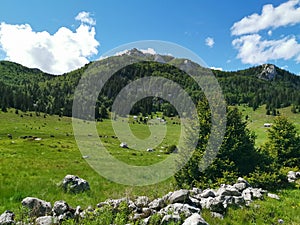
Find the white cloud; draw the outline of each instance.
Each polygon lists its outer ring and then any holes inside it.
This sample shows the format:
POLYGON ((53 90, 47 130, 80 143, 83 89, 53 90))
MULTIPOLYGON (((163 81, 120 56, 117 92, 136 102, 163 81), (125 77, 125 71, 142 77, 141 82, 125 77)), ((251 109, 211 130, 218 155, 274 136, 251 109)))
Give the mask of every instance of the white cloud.
POLYGON ((300 5, 299 7, 300 0, 290 0, 274 8, 271 4, 263 6, 262 13, 259 15, 255 13, 249 16, 245 17, 241 20, 237 22, 231 27, 231 31, 232 35, 238 35, 251 34, 256 33, 262 30, 270 28, 276 28, 284 26, 292 25, 296 24, 300 22, 300 5))
POLYGON ((153 48, 149 48, 147 49, 139 49, 142 53, 146 54, 150 54, 153 55, 157 54, 155 50, 153 48))
POLYGON ((40 32, 36 32, 32 30, 31 26, 27 24, 19 25, 6 24, 3 21, 0 25, 0 48, 6 55, 6 60, 13 61, 32 68, 38 68, 46 72, 53 74, 60 74, 71 71, 80 67, 89 62, 88 57, 98 53, 97 47, 99 46, 99 42, 95 38, 95 28, 83 23, 74 32, 62 26, 55 34, 51 35, 46 31, 40 32))
POLYGON ((205 40, 205 44, 211 48, 214 46, 215 42, 213 38, 209 37, 208 36, 205 40))
POLYGON ((84 12, 80 12, 75 18, 76 20, 81 22, 84 23, 88 24, 92 26, 96 25, 96 21, 92 18, 89 12, 82 11, 84 12))
POLYGON ((300 44, 296 40, 294 36, 289 37, 285 37, 281 39, 277 40, 263 40, 259 34, 252 34, 250 35, 246 35, 236 39, 232 41, 233 46, 238 50, 238 57, 243 63, 250 64, 260 64, 265 63, 270 60, 276 60, 281 59, 288 60, 294 58, 299 64, 300 60, 300 44))
POLYGON ((210 69, 214 70, 218 70, 223 71, 223 68, 219 67, 210 67, 210 69))
POLYGON ((269 30, 268 33, 269 36, 272 36, 273 33, 272 30, 269 30))

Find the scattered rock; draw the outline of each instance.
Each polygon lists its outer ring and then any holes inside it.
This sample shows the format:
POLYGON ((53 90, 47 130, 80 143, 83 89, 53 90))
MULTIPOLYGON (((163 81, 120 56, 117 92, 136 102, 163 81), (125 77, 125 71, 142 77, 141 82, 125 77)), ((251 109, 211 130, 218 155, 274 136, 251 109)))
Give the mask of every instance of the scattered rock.
POLYGON ((70 208, 68 204, 64 201, 56 201, 54 204, 52 211, 54 217, 58 218, 59 221, 62 221, 67 219, 75 217, 74 216, 74 215, 70 210, 70 208))
POLYGON ((120 144, 121 149, 122 148, 128 148, 128 147, 127 143, 123 142, 120 144))
MULTIPOLYGON (((278 195, 269 193, 261 188, 252 188, 248 182, 242 178, 239 178, 236 184, 230 185, 222 185, 218 190, 208 189, 203 191, 197 188, 190 190, 183 189, 168 193, 161 198, 158 198, 151 201, 147 196, 139 196, 133 201, 127 198, 113 199, 109 199, 96 205, 100 208, 106 205, 112 207, 113 212, 119 212, 121 203, 126 203, 131 216, 129 217, 130 222, 138 223, 147 225, 152 217, 155 215, 161 218, 160 224, 168 224, 173 222, 177 223, 179 222, 185 225, 204 224, 209 224, 201 217, 200 210, 204 208, 210 210, 212 217, 223 219, 228 207, 232 206, 239 207, 249 204, 256 199, 263 199, 266 193, 269 198, 280 199, 278 195)), ((65 201, 56 201, 51 209, 51 203, 32 197, 23 198, 22 205, 30 209, 29 216, 36 218, 34 225, 49 225, 60 224, 63 220, 73 219, 76 224, 80 224, 80 219, 85 218, 89 215, 93 214, 97 215, 97 211, 91 206, 84 210, 78 205, 75 210, 69 206, 65 201)), ((76 193, 89 189, 89 185, 85 180, 73 175, 67 175, 62 182, 62 186, 64 190, 76 193)), ((14 221, 14 213, 7 211, 0 216, 0 225, 9 225, 16 224, 14 221)), ((294 172, 288 174, 291 178, 299 176, 294 172)))
POLYGON ((210 225, 197 213, 192 214, 190 217, 189 217, 185 219, 184 223, 181 225, 210 225))
POLYGON ((8 210, 6 211, 2 214, 0 216, 0 225, 13 225, 15 224, 14 219, 15 216, 14 213, 8 210))
POLYGON ((146 196, 139 196, 134 203, 135 203, 135 205, 139 208, 147 207, 150 201, 148 197, 146 196))
POLYGON ((196 212, 200 212, 200 209, 189 205, 187 204, 177 203, 173 203, 175 204, 171 204, 160 210, 159 213, 163 215, 172 214, 185 215, 187 217, 191 215, 196 212))
POLYGON ((219 196, 215 198, 214 198, 210 201, 207 203, 207 208, 211 211, 220 213, 224 213, 227 206, 226 204, 226 207, 224 206, 223 201, 225 200, 223 196, 219 196))
POLYGON ((159 199, 154 199, 153 201, 149 203, 149 208, 151 209, 158 210, 164 207, 165 207, 166 203, 165 202, 162 198, 157 198, 159 199))
POLYGON ((101 207, 104 205, 109 205, 113 207, 115 209, 117 209, 122 202, 126 202, 128 205, 129 199, 127 198, 123 198, 119 199, 109 199, 102 203, 100 203, 96 206, 101 207))
POLYGON ((189 198, 189 191, 187 190, 182 189, 177 191, 176 191, 172 193, 170 197, 169 196, 168 200, 171 204, 174 203, 182 203, 186 202, 189 198))
POLYGON ((289 183, 293 183, 297 181, 296 180, 300 179, 300 172, 289 171, 287 175, 287 178, 289 183))
POLYGON ((188 192, 190 192, 190 196, 194 196, 193 197, 202 193, 202 190, 198 188, 196 188, 194 187, 193 189, 188 192))
POLYGON ((211 212, 211 217, 215 218, 224 219, 224 216, 222 214, 215 212, 211 212))
POLYGON ((216 196, 241 196, 241 194, 234 186, 228 185, 223 185, 225 186, 221 186, 218 190, 216 194, 216 196))
POLYGON ((35 221, 35 225, 52 225, 56 223, 54 218, 51 216, 45 216, 41 217, 38 217, 35 221))
POLYGON ((270 198, 271 198, 275 199, 280 200, 280 197, 277 195, 275 194, 269 193, 266 195, 270 198))
POLYGON ((216 197, 216 194, 214 190, 210 189, 207 189, 203 191, 200 195, 201 198, 216 197))
POLYGON ((246 184, 247 187, 251 187, 251 186, 244 178, 240 177, 237 179, 237 183, 242 183, 246 184))
POLYGON ((66 175, 62 182, 62 187, 65 192, 76 193, 84 192, 90 190, 90 188, 89 183, 85 180, 74 175, 66 175))
POLYGON ((51 212, 51 203, 37 198, 32 197, 28 197, 22 200, 22 205, 30 210, 29 215, 32 217, 38 217, 45 216, 51 212))
POLYGON ((180 221, 181 218, 180 217, 178 214, 171 214, 169 215, 165 215, 161 221, 161 224, 163 225, 168 224, 172 222, 176 222, 175 223, 180 221))

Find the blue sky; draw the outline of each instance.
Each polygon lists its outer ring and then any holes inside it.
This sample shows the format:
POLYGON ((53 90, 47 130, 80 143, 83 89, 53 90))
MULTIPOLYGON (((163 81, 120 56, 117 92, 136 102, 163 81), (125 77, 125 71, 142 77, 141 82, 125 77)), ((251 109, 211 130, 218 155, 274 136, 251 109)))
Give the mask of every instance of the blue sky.
POLYGON ((300 23, 300 0, 277 0, 273 1, 259 0, 249 0, 241 1, 231 0, 221 1, 213 0, 207 1, 195 0, 179 1, 169 0, 159 1, 155 0, 151 1, 132 0, 128 1, 112 0, 108 1, 100 0, 53 0, 49 1, 33 0, 24 1, 10 0, 2 0, 0 11, 0 60, 11 60, 30 67, 37 67, 47 72, 58 74, 72 70, 81 66, 91 60, 97 60, 104 53, 118 46, 131 42, 143 40, 160 40, 176 43, 191 50, 201 57, 208 66, 227 70, 237 70, 264 63, 272 63, 300 75, 300 37, 299 33, 300 23))

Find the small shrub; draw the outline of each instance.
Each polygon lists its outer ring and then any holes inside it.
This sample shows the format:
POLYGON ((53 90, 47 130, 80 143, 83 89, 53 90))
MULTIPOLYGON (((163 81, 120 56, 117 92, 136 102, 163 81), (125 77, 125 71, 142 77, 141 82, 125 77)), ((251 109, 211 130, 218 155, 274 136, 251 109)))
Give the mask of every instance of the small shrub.
POLYGON ((170 145, 170 147, 169 145, 165 151, 165 154, 169 154, 174 153, 177 149, 176 145, 170 145))

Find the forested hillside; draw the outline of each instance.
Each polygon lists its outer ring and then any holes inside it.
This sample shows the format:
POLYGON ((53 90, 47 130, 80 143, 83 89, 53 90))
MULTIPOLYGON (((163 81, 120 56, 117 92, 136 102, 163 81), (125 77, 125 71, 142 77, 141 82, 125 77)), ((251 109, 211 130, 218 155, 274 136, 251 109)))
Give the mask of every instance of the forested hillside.
MULTIPOLYGON (((14 108, 24 111, 33 111, 60 115, 71 116, 72 112, 72 101, 75 89, 80 79, 89 66, 89 64, 77 70, 58 76, 47 74, 37 69, 30 69, 18 64, 1 60, 0 65, 0 106, 3 112, 8 108, 14 108)), ((267 104, 266 113, 275 115, 277 111, 276 109, 288 106, 293 105, 292 109, 294 113, 299 112, 300 100, 300 77, 279 68, 273 65, 263 65, 233 72, 228 72, 213 70, 219 82, 226 100, 229 105, 246 104, 255 109, 260 105, 267 104)), ((139 78, 147 76, 159 76, 170 79, 182 86, 190 95, 195 102, 200 100, 203 96, 199 87, 187 74, 175 67, 165 63, 153 62, 142 62, 130 65, 116 73, 107 83, 100 94, 96 106, 96 118, 104 118, 108 116, 108 112, 114 99, 122 88, 132 81, 139 78)), ((156 98, 147 98, 137 103, 131 113, 140 113, 147 114, 157 111, 163 111, 166 116, 176 115, 176 110, 168 103, 156 98)), ((177 64, 183 65, 186 60, 160 56, 160 60, 176 61, 177 64)))

